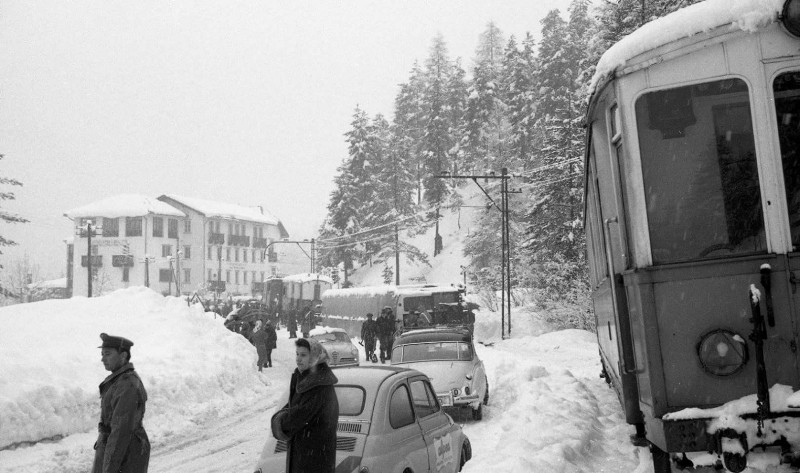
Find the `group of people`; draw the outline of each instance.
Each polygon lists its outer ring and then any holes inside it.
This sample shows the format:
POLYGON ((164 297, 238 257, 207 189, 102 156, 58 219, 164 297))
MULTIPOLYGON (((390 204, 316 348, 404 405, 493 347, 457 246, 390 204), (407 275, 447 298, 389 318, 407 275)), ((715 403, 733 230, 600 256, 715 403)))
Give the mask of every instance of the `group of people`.
POLYGON ((373 320, 373 313, 366 314, 367 320, 362 324, 361 333, 361 337, 364 344, 367 359, 373 362, 377 362, 377 358, 375 354, 376 344, 376 340, 380 343, 379 347, 380 359, 381 363, 385 363, 386 360, 391 358, 391 349, 394 339, 397 321, 391 308, 387 306, 381 312, 377 320, 373 320))
POLYGON ((289 338, 297 338, 297 331, 299 327, 303 337, 308 339, 310 330, 316 328, 317 322, 318 311, 313 310, 311 306, 309 305, 301 309, 288 309, 285 313, 285 321, 286 327, 289 332, 289 338))
POLYGON ((275 329, 270 321, 263 322, 260 320, 256 321, 254 329, 250 338, 251 343, 255 346, 258 356, 257 365, 260 372, 265 368, 272 367, 272 357, 271 359, 272 350, 277 348, 277 334, 275 329))

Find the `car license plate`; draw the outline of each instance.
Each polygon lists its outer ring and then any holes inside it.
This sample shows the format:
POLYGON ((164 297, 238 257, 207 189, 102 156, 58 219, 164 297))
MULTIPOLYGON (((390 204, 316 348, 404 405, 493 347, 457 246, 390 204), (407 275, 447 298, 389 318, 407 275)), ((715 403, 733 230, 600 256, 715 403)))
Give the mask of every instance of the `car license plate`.
POLYGON ((443 395, 439 395, 437 396, 440 404, 442 407, 448 407, 453 405, 453 402, 452 395, 448 393, 448 394, 443 395))

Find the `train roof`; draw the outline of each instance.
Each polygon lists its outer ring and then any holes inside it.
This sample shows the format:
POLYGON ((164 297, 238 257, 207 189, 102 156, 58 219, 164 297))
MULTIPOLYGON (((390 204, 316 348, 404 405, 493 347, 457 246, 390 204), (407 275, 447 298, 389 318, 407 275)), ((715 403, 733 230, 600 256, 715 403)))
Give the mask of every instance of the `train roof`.
POLYGON ((320 274, 314 273, 302 273, 298 274, 290 275, 282 277, 282 282, 301 282, 299 283, 316 281, 318 280, 329 284, 333 284, 332 279, 326 276, 320 274))
POLYGON ((461 288, 456 286, 430 285, 403 285, 399 286, 389 285, 384 285, 380 286, 370 286, 339 289, 330 289, 324 292, 323 296, 330 298, 333 297, 358 296, 371 296, 389 294, 419 294, 449 292, 461 290, 461 288))
POLYGON ((752 32, 777 20, 785 0, 707 0, 679 10, 661 18, 649 22, 622 39, 607 50, 599 60, 589 88, 593 91, 615 76, 619 75, 625 68, 637 63, 636 58, 643 54, 673 42, 722 27, 729 31, 739 30, 752 32))

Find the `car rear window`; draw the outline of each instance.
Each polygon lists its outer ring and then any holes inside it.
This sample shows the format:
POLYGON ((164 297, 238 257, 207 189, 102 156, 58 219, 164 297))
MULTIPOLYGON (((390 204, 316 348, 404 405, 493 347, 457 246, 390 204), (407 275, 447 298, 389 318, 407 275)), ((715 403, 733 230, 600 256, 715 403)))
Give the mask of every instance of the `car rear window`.
POLYGON ((339 415, 350 416, 360 415, 363 411, 365 400, 365 389, 359 386, 345 385, 336 385, 334 386, 338 401, 339 407, 339 415))
POLYGON ((392 355, 392 362, 397 363, 404 363, 420 361, 449 360, 447 361, 467 361, 472 359, 472 351, 471 347, 468 343, 458 342, 431 342, 429 343, 423 343, 404 345, 394 348, 392 355))

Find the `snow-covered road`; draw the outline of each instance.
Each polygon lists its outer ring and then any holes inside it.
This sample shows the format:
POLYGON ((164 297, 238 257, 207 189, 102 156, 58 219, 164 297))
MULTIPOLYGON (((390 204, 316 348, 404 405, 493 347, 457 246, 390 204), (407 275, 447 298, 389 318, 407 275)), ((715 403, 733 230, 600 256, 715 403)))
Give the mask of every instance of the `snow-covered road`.
MULTIPOLYGON (((87 472, 91 467, 95 434, 92 430, 94 413, 82 414, 98 405, 94 387, 103 374, 95 352, 97 325, 87 313, 134 311, 147 317, 149 325, 128 323, 129 318, 121 318, 114 330, 131 334, 142 348, 137 354, 136 362, 150 394, 145 422, 153 444, 150 471, 172 473, 252 472, 269 434, 269 419, 286 391, 294 363, 293 341, 283 329, 278 331, 278 347, 273 353, 274 367, 255 374, 255 350, 240 337, 223 329, 219 321, 153 294, 131 291, 110 297, 40 306, 49 314, 56 313, 69 321, 71 332, 49 321, 54 342, 53 354, 26 351, 27 325, 19 324, 6 346, 5 360, 20 360, 15 364, 0 365, 6 383, 0 382, 6 414, 0 413, 0 429, 8 439, 24 439, 28 430, 46 439, 58 421, 67 435, 59 440, 0 451, 0 473, 87 472), (25 379, 25 389, 38 389, 43 395, 28 400, 12 379, 25 379), (51 361, 67 349, 76 350, 76 354, 53 365, 51 361), (158 326, 162 334, 148 345, 149 326, 158 326), (91 331, 91 336, 77 344, 73 335, 91 331), (72 378, 74 387, 63 388, 72 378)), ((463 471, 470 473, 499 470, 509 472, 603 472, 646 473, 652 471, 650 454, 629 444, 630 426, 626 425, 616 396, 601 378, 595 335, 581 330, 547 331, 530 322, 529 329, 503 341, 492 335, 491 314, 481 314, 476 330, 477 352, 486 365, 491 396, 482 421, 474 422, 467 411, 453 416, 463 426, 473 445, 473 457, 463 471)), ((45 311, 30 303, 30 317, 44 317, 45 311)), ((98 318, 106 327, 112 323, 98 318)))

